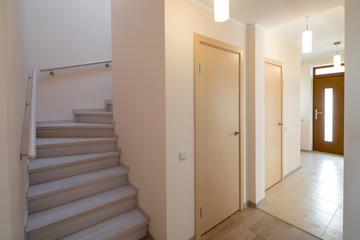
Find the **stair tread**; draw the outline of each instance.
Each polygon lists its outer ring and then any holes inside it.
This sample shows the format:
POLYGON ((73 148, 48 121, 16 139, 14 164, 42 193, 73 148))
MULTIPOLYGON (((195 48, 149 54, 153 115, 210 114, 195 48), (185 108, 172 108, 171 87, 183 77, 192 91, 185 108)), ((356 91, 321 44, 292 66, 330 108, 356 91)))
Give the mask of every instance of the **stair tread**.
POLYGON ((29 170, 30 172, 34 172, 51 168, 60 167, 65 165, 78 163, 81 162, 92 159, 95 159, 109 157, 114 157, 119 156, 119 152, 106 152, 102 153, 87 154, 77 155, 65 156, 59 157, 43 158, 31 160, 29 163, 29 170))
POLYGON ((145 225, 149 222, 146 218, 139 210, 135 209, 103 222, 69 236, 62 240, 105 240, 111 238, 119 237, 119 235, 126 234, 126 232, 139 226, 145 225))
POLYGON ((130 197, 136 194, 135 190, 127 185, 122 187, 111 190, 69 203, 53 208, 29 215, 26 228, 27 232, 29 232, 46 226, 55 223, 75 216, 108 204, 118 201, 127 197, 130 197))
POLYGON ((112 128, 113 126, 112 124, 108 124, 92 123, 76 123, 70 122, 72 123, 39 123, 37 124, 37 128, 112 128))
POLYGON ((100 142, 112 142, 116 141, 116 138, 37 138, 36 141, 37 147, 42 147, 50 145, 67 145, 67 144, 71 145, 75 143, 81 143, 100 142))
POLYGON ((27 195, 28 199, 32 199, 47 195, 52 193, 56 191, 62 190, 88 183, 97 181, 106 178, 106 177, 119 176, 126 174, 128 171, 120 166, 114 167, 100 170, 88 173, 82 174, 61 179, 48 182, 30 186, 27 195))
POLYGON ((73 112, 74 115, 93 115, 108 116, 112 116, 113 114, 113 112, 97 112, 89 110, 90 111, 77 112, 73 112))

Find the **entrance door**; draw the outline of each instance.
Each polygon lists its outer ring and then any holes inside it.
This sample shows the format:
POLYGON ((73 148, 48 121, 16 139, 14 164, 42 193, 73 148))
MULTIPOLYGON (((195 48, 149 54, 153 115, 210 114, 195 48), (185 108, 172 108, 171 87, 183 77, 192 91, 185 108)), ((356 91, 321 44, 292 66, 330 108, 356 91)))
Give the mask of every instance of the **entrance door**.
POLYGON ((282 180, 282 107, 282 65, 270 60, 265 61, 265 188, 267 189, 282 180))
POLYGON ((196 36, 199 40, 195 42, 195 146, 196 192, 196 226, 197 238, 240 209, 240 131, 240 65, 241 53, 233 50, 233 48, 227 48, 226 44, 197 35, 196 36))
POLYGON ((344 73, 340 73, 324 75, 316 75, 316 68, 314 69, 313 90, 313 150, 343 155, 344 141, 344 73))

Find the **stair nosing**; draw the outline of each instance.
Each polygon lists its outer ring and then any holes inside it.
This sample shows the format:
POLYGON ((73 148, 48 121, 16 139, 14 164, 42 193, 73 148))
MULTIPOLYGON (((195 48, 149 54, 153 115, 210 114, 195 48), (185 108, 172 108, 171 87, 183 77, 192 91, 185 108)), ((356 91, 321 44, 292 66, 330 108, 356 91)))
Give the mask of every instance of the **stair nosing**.
POLYGON ((28 223, 31 222, 31 217, 37 214, 43 213, 47 211, 50 211, 55 209, 59 209, 70 206, 71 204, 75 204, 77 202, 84 201, 97 196, 103 195, 109 192, 121 189, 122 188, 127 188, 129 189, 123 191, 126 191, 131 190, 131 193, 129 193, 125 196, 115 199, 117 200, 112 200, 104 204, 99 205, 95 207, 91 207, 90 209, 81 211, 81 212, 75 214, 71 214, 59 220, 53 221, 50 223, 36 227, 32 227, 31 229, 28 229, 28 224, 26 227, 26 232, 29 233, 34 231, 38 231, 40 230, 59 223, 66 221, 71 218, 80 216, 87 213, 103 208, 107 206, 110 206, 126 200, 129 199, 138 197, 137 196, 137 192, 133 189, 131 188, 127 185, 124 186, 120 187, 107 191, 100 193, 81 199, 55 207, 41 211, 36 213, 30 214, 28 220, 29 218, 28 223))
POLYGON ((30 161, 28 169, 29 173, 37 173, 41 172, 58 168, 80 164, 84 163, 91 162, 108 158, 121 156, 120 155, 120 154, 121 153, 113 151, 115 152, 105 152, 104 155, 95 157, 91 157, 91 155, 97 155, 98 153, 91 154, 87 154, 73 155, 57 157, 41 158, 35 159, 30 161), (37 161, 44 161, 44 159, 53 159, 50 161, 54 161, 54 165, 43 166, 39 167, 31 168, 32 162, 37 161), (69 158, 83 156, 85 155, 89 155, 89 157, 88 158, 80 159, 63 163, 60 163, 56 164, 56 159, 59 158, 69 158))
POLYGON ((40 145, 37 141, 36 146, 38 148, 54 147, 61 146, 75 145, 73 144, 80 145, 98 143, 102 143, 115 142, 118 140, 115 138, 37 138, 37 140, 40 139, 49 139, 49 141, 57 139, 72 139, 70 140, 83 139, 78 141, 74 141, 59 143, 40 143, 40 145))
POLYGON ((106 116, 112 116, 113 114, 113 112, 75 112, 72 114, 77 115, 88 115, 92 116, 90 115, 106 116))
POLYGON ((112 168, 108 168, 91 172, 77 175, 60 179, 55 180, 43 183, 32 185, 30 186, 28 191, 27 194, 27 200, 29 201, 34 200, 48 196, 56 193, 60 193, 72 189, 81 187, 99 182, 105 181, 110 179, 123 176, 128 174, 128 170, 120 166, 116 167, 123 170, 123 171, 109 175, 89 180, 75 184, 73 184, 55 189, 48 190, 48 191, 37 194, 31 195, 31 191, 32 187, 43 184, 48 184, 52 182, 59 181, 63 181, 61 180, 82 176, 80 175, 85 175, 90 174, 96 172, 103 171, 112 168))
MULTIPOLYGON (((57 125, 55 124, 46 124, 37 125, 36 128, 40 130, 53 129, 111 129, 115 126, 113 124, 91 123, 78 123, 77 121, 76 125, 70 126, 72 125, 61 125, 62 123, 57 125)), ((74 124, 73 122, 72 124, 74 124)))

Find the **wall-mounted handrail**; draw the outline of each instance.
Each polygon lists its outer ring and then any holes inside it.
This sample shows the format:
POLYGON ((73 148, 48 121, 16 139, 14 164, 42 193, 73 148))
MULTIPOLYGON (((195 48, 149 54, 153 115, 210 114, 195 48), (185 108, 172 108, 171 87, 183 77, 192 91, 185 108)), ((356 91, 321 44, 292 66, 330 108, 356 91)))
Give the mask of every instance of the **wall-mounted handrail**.
POLYGON ((39 70, 42 72, 50 72, 49 74, 53 76, 56 74, 52 71, 65 69, 72 68, 81 67, 85 66, 101 64, 105 64, 105 67, 109 67, 109 63, 112 63, 112 59, 110 59, 108 60, 96 61, 84 63, 78 64, 70 65, 55 67, 43 68, 39 70))
POLYGON ((29 135, 28 154, 28 159, 35 159, 36 157, 36 99, 37 79, 37 70, 35 69, 33 70, 32 83, 31 93, 30 110, 29 130, 29 135))

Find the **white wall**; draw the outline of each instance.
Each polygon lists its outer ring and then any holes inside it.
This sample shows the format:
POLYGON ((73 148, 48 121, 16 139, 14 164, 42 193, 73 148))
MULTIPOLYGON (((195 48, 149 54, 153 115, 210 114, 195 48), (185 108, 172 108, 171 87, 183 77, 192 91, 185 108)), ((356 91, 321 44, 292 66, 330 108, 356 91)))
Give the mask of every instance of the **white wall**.
POLYGON ((247 199, 254 203, 258 203, 265 198, 265 135, 265 121, 264 82, 264 52, 265 34, 263 29, 257 25, 248 26, 246 33, 246 125, 247 123, 246 129, 247 163, 247 199))
MULTIPOLYGON (((313 94, 313 77, 312 75, 313 67, 322 65, 333 64, 333 56, 328 56, 330 57, 326 57, 304 61, 301 64, 301 105, 300 109, 301 127, 301 150, 312 151, 313 146, 312 139, 313 130, 312 129, 312 124, 313 94)), ((344 61, 344 57, 342 55, 342 61, 344 61)))
POLYGON ((237 46, 241 48, 245 48, 245 29, 243 25, 230 21, 223 23, 216 23, 213 19, 213 12, 205 9, 187 0, 166 0, 165 18, 166 54, 166 184, 167 206, 167 239, 176 240, 182 240, 191 238, 195 234, 194 223, 195 210, 194 181, 194 90, 193 86, 194 76, 194 72, 193 68, 194 64, 194 41, 193 36, 194 32, 237 46), (187 151, 187 160, 179 162, 179 151, 187 151))
POLYGON ((139 0, 112 0, 113 66, 113 95, 115 130, 119 137, 118 143, 121 150, 121 160, 130 166, 129 181, 139 188, 138 200, 141 207, 151 215, 150 232, 156 240, 165 240, 167 228, 166 213, 166 170, 165 113, 165 45, 164 0, 147 1, 139 0))
POLYGON ((0 3, 0 108, 0 190, 1 194, 0 199, 0 239, 19 240, 24 238, 25 197, 26 165, 26 160, 20 161, 19 156, 20 152, 21 132, 23 121, 23 117, 25 102, 25 93, 27 78, 27 74, 25 64, 25 51, 24 47, 25 43, 24 16, 24 0, 2 0, 0 3))
POLYGON ((284 148, 283 153, 284 175, 288 174, 300 167, 300 93, 301 71, 301 51, 300 46, 271 31, 266 31, 265 38, 265 57, 284 63, 283 84, 283 102, 284 136, 283 143, 284 148))
POLYGON ((360 96, 359 92, 360 88, 359 74, 360 58, 360 48, 359 44, 360 40, 360 34, 359 29, 360 17, 359 13, 360 9, 360 2, 357 0, 345 0, 345 35, 345 44, 346 48, 345 53, 346 58, 345 75, 345 116, 344 167, 344 233, 343 231, 344 240, 348 240, 359 239, 360 233, 359 223, 360 217, 360 209, 359 205, 360 199, 360 190, 359 186, 360 178, 360 163, 359 159, 360 153, 360 109, 359 105, 360 101, 360 96))
MULTIPOLYGON (((110 0, 79 0, 75 1, 69 0, 32 0, 26 2, 26 16, 28 63, 28 69, 67 65, 107 59, 111 59, 111 17, 110 0)), ((39 74, 38 89, 38 105, 37 120, 68 119, 72 118, 72 108, 104 108, 104 99, 112 97, 112 77, 111 70, 99 65, 99 66, 60 71, 56 72, 55 77, 51 77, 46 73, 39 74)))

